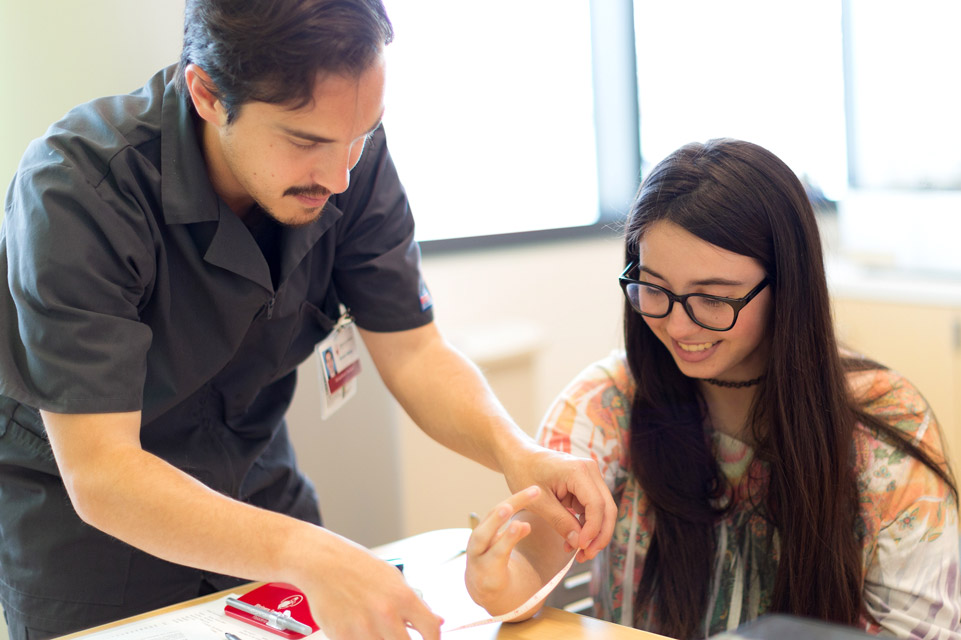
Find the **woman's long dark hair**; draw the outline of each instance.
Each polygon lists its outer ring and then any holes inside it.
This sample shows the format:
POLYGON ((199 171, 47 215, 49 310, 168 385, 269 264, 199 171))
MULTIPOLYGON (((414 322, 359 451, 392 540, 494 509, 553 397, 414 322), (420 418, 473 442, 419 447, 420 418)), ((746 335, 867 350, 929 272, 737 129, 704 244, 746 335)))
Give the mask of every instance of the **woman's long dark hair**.
MULTIPOLYGON (((684 146, 656 166, 642 184, 626 223, 626 261, 638 260, 638 243, 651 223, 666 219, 709 243, 760 262, 772 283, 773 305, 767 328, 770 358, 752 410, 751 427, 758 456, 770 465, 769 485, 761 508, 778 532, 781 548, 771 610, 846 624, 856 624, 863 611, 861 542, 854 533, 860 505, 854 468, 853 430, 858 421, 925 463, 955 489, 946 461, 917 447, 892 426, 865 413, 848 391, 845 371, 878 365, 841 357, 835 338, 816 220, 804 189, 794 173, 772 153, 752 143, 725 139, 684 146)), ((653 602, 655 630, 675 638, 700 637, 715 554, 714 525, 722 514, 717 498, 724 496, 726 480, 718 468, 705 428, 704 404, 695 381, 682 374, 669 352, 632 309, 625 304, 625 339, 628 363, 637 385, 631 415, 632 467, 655 512, 655 528, 634 606, 638 614, 653 602)))

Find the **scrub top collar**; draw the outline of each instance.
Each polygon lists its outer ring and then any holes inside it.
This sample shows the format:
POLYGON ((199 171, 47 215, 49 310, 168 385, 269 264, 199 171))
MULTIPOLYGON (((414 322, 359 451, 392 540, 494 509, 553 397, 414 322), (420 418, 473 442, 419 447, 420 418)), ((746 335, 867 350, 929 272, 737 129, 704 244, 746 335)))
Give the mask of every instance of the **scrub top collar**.
POLYGON ((174 77, 176 65, 166 68, 164 75, 165 84, 161 111, 161 194, 164 220, 168 224, 183 224, 216 221, 220 218, 219 200, 207 175, 206 166, 198 141, 190 103, 175 88, 174 77))
MULTIPOLYGON (((175 64, 164 72, 165 83, 161 119, 161 151, 162 179, 161 192, 165 223, 170 224, 189 224, 205 222, 218 222, 217 230, 204 255, 206 262, 238 274, 273 292, 270 270, 255 241, 240 218, 218 197, 207 175, 207 169, 198 140, 192 105, 176 88, 173 78, 176 68, 175 64), (259 256, 260 260, 251 260, 248 256, 259 256)), ((314 223, 301 227, 284 227, 282 233, 282 250, 280 283, 284 282, 325 233, 344 215, 329 199, 319 219, 314 223)))

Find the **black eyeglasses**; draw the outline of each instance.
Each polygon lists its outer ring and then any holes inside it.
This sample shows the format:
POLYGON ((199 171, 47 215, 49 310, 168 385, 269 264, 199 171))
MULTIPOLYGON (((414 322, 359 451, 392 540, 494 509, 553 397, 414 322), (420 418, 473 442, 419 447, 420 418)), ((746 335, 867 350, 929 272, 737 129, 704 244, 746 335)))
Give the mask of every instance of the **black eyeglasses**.
POLYGON ((680 303, 691 320, 703 328, 715 331, 726 331, 733 328, 741 309, 760 293, 770 282, 768 278, 764 279, 743 298, 730 298, 696 293, 692 294, 678 295, 663 287, 631 278, 627 274, 637 267, 637 262, 631 262, 619 277, 619 282, 630 305, 639 314, 653 318, 663 318, 671 313, 674 302, 680 303))

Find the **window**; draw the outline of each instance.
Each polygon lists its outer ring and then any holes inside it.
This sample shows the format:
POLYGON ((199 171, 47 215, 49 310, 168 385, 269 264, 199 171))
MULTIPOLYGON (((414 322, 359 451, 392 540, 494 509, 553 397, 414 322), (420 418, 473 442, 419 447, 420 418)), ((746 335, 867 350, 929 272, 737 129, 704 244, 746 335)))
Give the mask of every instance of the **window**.
MULTIPOLYGON (((592 6, 583 0, 489 0, 483 3, 452 2, 448 0, 385 0, 395 31, 395 41, 387 48, 388 90, 385 122, 391 151, 410 199, 420 241, 524 233, 542 229, 577 228, 594 225, 614 208, 624 209, 637 185, 636 126, 610 122, 620 133, 635 131, 626 144, 627 161, 616 160, 621 178, 599 171, 605 160, 599 156, 595 91, 597 56, 592 51, 592 6)), ((620 55, 621 77, 633 77, 629 56, 620 55)), ((630 20, 617 31, 630 35, 630 20)), ((622 110, 636 120, 636 107, 622 110)))
POLYGON ((789 4, 764 0, 684 0, 676 2, 634 0, 640 111, 640 135, 644 172, 676 148, 688 142, 720 137, 740 138, 764 146, 785 161, 797 173, 835 199, 846 187, 841 8, 835 0, 817 0, 789 4))
POLYGON ((851 185, 858 188, 889 189, 961 190, 961 117, 961 82, 955 63, 961 59, 961 38, 956 34, 961 20, 961 4, 954 0, 921 0, 907 4, 890 0, 846 0, 845 31, 848 110, 848 135, 851 185))

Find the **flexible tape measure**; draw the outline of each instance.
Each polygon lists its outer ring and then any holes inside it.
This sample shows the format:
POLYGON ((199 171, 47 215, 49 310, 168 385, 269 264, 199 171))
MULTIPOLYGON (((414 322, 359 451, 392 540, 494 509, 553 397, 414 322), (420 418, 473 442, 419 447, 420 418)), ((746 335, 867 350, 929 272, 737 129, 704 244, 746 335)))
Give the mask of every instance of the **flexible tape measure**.
POLYGON ((451 629, 443 631, 446 633, 493 623, 506 621, 520 616, 529 611, 548 595, 560 582, 565 576, 572 566, 576 558, 577 550, 575 552, 565 566, 547 583, 526 601, 518 607, 504 614, 461 625, 451 629))

